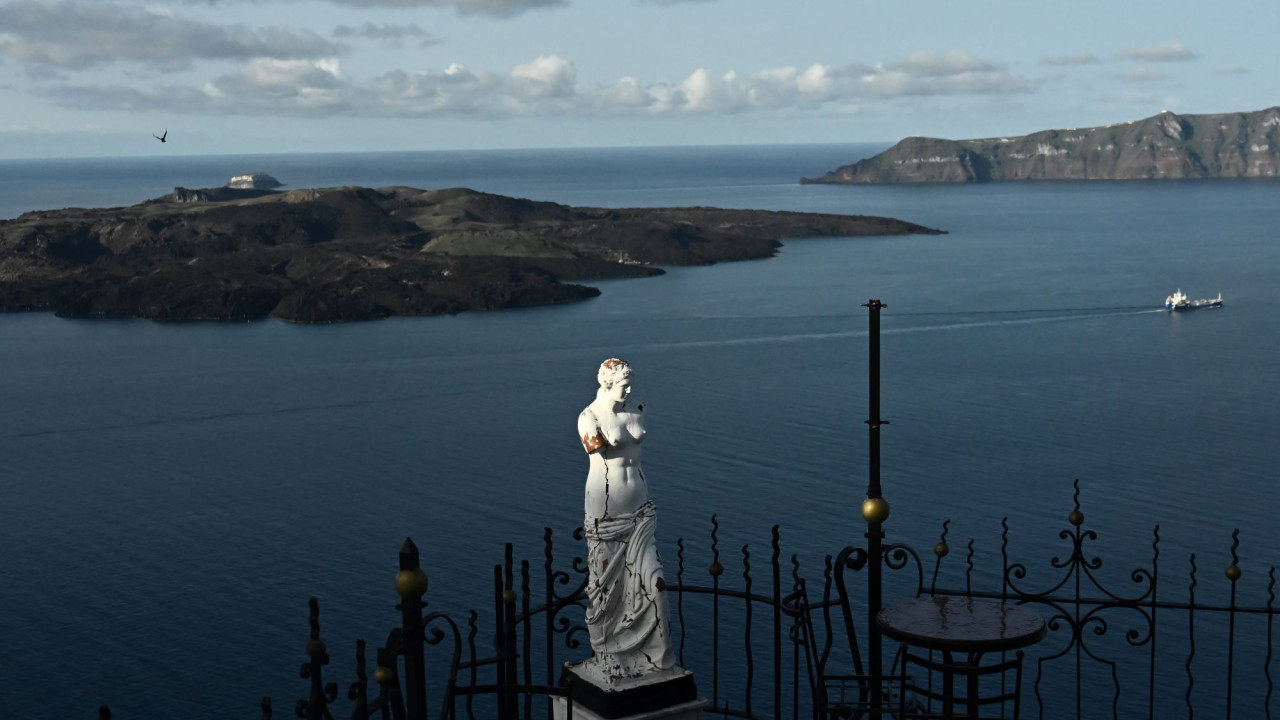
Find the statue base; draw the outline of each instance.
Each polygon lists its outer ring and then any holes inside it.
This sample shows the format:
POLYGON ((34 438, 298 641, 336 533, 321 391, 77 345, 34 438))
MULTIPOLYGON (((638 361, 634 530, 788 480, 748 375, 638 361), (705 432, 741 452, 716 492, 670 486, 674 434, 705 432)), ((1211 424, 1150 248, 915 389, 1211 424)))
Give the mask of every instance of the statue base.
MULTIPOLYGON (((601 678, 597 670, 584 663, 579 665, 565 665, 560 678, 561 686, 569 688, 574 700, 572 718, 586 720, 700 720, 707 701, 699 697, 692 672, 676 666, 670 669, 632 677, 601 678)), ((568 720, 568 703, 566 698, 558 697, 554 699, 554 720, 568 720)))

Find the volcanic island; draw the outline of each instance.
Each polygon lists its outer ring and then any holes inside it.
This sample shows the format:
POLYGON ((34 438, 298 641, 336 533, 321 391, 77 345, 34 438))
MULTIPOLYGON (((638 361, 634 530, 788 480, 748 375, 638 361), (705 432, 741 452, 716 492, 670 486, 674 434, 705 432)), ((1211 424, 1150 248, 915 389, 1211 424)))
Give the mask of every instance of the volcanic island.
POLYGON ((787 238, 940 234, 944 231, 885 217, 696 207, 627 209, 587 208, 503 196, 461 188, 425 190, 408 187, 339 187, 282 191, 250 185, 176 190, 171 194, 128 207, 34 211, 0 223, 0 311, 50 311, 65 317, 120 316, 164 320, 242 321, 271 316, 296 323, 325 323, 567 303, 597 296, 600 291, 579 281, 661 275, 663 266, 683 266, 772 257, 787 238))

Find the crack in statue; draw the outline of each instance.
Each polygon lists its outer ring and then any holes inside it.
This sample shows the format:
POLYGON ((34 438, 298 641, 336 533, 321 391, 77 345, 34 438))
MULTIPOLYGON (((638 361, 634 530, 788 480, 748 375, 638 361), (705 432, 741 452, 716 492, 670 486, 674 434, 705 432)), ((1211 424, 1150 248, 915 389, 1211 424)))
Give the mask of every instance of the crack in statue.
POLYGON ((594 657, 582 664, 606 681, 670 670, 675 664, 670 642, 670 623, 661 562, 656 545, 656 510, 650 498, 641 465, 641 443, 644 439, 643 404, 632 410, 627 407, 633 372, 627 361, 611 357, 599 366, 597 398, 578 416, 579 437, 589 457, 589 471, 585 487, 584 524, 588 547, 587 624, 594 657))

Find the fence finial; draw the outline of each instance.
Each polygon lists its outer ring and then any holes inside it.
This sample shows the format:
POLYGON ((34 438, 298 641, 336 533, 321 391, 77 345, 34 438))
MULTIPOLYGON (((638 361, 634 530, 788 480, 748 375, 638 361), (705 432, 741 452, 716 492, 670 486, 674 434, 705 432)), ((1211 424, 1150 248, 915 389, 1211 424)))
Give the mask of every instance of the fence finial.
POLYGON ((934 553, 939 558, 946 557, 950 551, 949 546, 946 539, 949 532, 949 526, 950 520, 948 519, 943 521, 942 531, 939 542, 934 547, 934 553))
POLYGON ((1074 490, 1073 495, 1074 509, 1068 514, 1068 521, 1074 526, 1078 527, 1084 522, 1084 516, 1080 509, 1080 503, 1079 499, 1080 493, 1080 481, 1077 477, 1073 483, 1074 490))
POLYGON ((1231 563, 1225 570, 1226 577, 1233 583, 1239 580, 1242 575, 1242 571, 1238 566, 1239 559, 1237 554, 1237 550, 1239 546, 1238 536, 1240 531, 1237 529, 1232 532, 1232 542, 1230 552, 1232 559, 1231 563))

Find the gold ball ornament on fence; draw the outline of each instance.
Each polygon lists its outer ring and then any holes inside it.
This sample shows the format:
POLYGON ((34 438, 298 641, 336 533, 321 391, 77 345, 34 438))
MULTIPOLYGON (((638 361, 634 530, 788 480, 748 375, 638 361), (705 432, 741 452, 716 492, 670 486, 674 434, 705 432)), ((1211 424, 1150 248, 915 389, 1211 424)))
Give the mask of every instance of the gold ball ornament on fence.
POLYGON ((374 678, 379 685, 386 685, 392 682, 394 676, 390 668, 380 666, 375 669, 374 678))
POLYGON ((1242 575, 1242 572, 1239 567, 1234 564, 1230 564, 1225 570, 1225 574, 1228 579, 1233 582, 1239 580, 1242 575))
POLYGON ((510 605, 515 603, 517 597, 515 592, 511 589, 507 589, 503 591, 502 598, 504 603, 510 605))
POLYGON ((1068 516, 1068 521, 1074 526, 1078 527, 1084 522, 1084 514, 1078 510, 1073 510, 1068 516))
POLYGON ((326 646, 324 642, 318 638, 314 638, 307 643, 306 650, 307 655, 313 659, 318 658, 324 655, 326 651, 326 646))
POLYGON ((863 502, 861 510, 864 519, 870 524, 875 524, 882 523, 889 517, 890 511, 889 505, 885 499, 881 497, 868 498, 863 502))
POLYGON ((713 562, 709 567, 709 574, 713 577, 718 577, 723 573, 724 569, 721 563, 717 562, 713 562))
POLYGON ((420 567, 412 570, 402 570, 397 573, 395 579, 395 586, 397 594, 403 598, 420 597, 428 590, 428 579, 426 573, 420 567))
POLYGON ((937 557, 942 558, 949 554, 949 545, 945 542, 938 542, 934 548, 934 552, 937 557))

